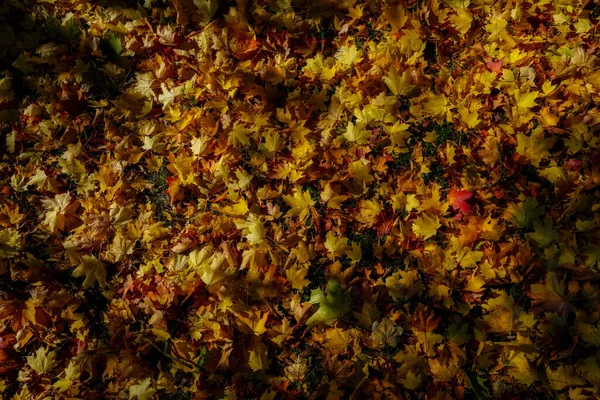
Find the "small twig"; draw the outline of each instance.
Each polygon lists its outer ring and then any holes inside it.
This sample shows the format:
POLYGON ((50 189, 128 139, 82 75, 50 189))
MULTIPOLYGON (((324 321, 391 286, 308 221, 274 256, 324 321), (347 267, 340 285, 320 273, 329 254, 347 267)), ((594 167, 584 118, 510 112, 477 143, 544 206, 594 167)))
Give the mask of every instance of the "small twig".
POLYGON ((169 354, 164 351, 153 342, 148 339, 148 338, 144 337, 144 339, 158 351, 166 357, 175 362, 179 363, 184 366, 191 369, 197 369, 196 366, 189 363, 188 362, 175 357, 169 354))

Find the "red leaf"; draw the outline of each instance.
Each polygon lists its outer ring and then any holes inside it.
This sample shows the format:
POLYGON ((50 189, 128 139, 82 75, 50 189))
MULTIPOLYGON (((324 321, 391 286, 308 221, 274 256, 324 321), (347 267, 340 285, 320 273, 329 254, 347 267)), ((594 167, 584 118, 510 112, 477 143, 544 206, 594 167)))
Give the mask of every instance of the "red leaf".
POLYGON ((471 205, 466 202, 472 197, 472 193, 468 191, 464 190, 459 190, 455 187, 453 187, 448 194, 448 200, 452 205, 455 210, 460 210, 464 214, 469 214, 471 210, 471 205))
POLYGON ((503 61, 501 60, 494 61, 490 58, 489 57, 486 59, 487 63, 486 65, 490 71, 495 72, 498 74, 502 74, 502 69, 503 61))

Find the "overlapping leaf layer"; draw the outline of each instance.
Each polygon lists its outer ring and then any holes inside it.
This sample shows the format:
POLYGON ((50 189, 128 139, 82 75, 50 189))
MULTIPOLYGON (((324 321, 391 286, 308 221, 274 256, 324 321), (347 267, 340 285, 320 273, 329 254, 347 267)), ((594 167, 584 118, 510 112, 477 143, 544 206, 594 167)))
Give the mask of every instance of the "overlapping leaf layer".
POLYGON ((598 49, 600 5, 593 1, 464 0, 428 1, 278 0, 147 0, 143 1, 9 0, 0 4, 0 397, 8 399, 168 399, 425 398, 429 399, 542 398, 583 399, 600 397, 600 202, 600 64, 598 49))

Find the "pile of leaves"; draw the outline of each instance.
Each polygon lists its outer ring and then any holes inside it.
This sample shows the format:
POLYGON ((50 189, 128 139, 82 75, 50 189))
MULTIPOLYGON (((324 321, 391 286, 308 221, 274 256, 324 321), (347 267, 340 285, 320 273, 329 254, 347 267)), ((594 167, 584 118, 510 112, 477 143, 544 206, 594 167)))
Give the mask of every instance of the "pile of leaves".
POLYGON ((600 397, 600 112, 599 5, 593 1, 471 0, 380 1, 328 0, 122 0, 5 0, 0 5, 0 397, 8 399, 168 399, 425 398, 430 399, 541 398, 584 399, 600 397))

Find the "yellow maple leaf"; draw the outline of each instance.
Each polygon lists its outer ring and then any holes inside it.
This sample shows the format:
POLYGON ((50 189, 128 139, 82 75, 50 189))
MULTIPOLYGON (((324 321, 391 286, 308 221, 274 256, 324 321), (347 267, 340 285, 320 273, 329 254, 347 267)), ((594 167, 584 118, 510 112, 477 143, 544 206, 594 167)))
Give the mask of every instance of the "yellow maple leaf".
POLYGON ((462 107, 457 108, 463 122, 470 128, 474 128, 481 122, 479 118, 478 117, 478 113, 476 112, 471 112, 465 107, 460 106, 462 107))
POLYGON ((282 320, 280 325, 276 325, 271 329, 269 329, 269 335, 272 341, 277 344, 281 346, 283 342, 291 337, 294 329, 295 328, 291 327, 290 320, 285 317, 282 320))
POLYGON ((348 245, 348 241, 345 237, 341 236, 335 236, 332 232, 328 232, 326 236, 325 247, 334 257, 341 257, 347 251, 349 247, 348 245))
POLYGON ((243 221, 239 220, 234 221, 238 229, 242 229, 242 232, 251 244, 258 245, 262 243, 265 236, 266 232, 264 225, 261 220, 259 215, 254 214, 250 214, 247 220, 243 221))
POLYGON ((385 17, 392 27, 392 31, 397 31, 401 29, 407 21, 409 16, 406 14, 405 10, 400 4, 395 7, 386 9, 384 12, 385 17))
POLYGON ((248 136, 249 133, 251 133, 251 130, 245 127, 238 122, 236 122, 232 128, 229 133, 229 143, 231 143, 238 148, 241 145, 249 145, 250 143, 248 136))
POLYGON ((573 26, 578 34, 585 33, 587 33, 591 28, 592 27, 589 19, 583 18, 579 18, 577 22, 573 24, 573 26))
POLYGON ((469 281, 468 281, 466 289, 468 291, 477 293, 482 292, 485 290, 483 287, 486 283, 484 277, 483 277, 479 275, 473 275, 469 281))
POLYGON ((408 151, 406 144, 406 141, 410 138, 411 134, 409 130, 410 125, 405 123, 396 122, 391 126, 385 126, 384 130, 389 136, 393 146, 398 150, 406 152, 408 151))
POLYGON ((7 229, 2 229, 0 232, 0 257, 6 258, 17 256, 21 248, 21 238, 19 233, 17 230, 7 229))
POLYGON ((53 386, 58 389, 59 392, 64 392, 68 390, 74 386, 78 380, 81 373, 81 369, 77 364, 72 361, 70 361, 68 366, 64 371, 63 377, 56 382, 53 386))
POLYGON ((213 204, 211 207, 212 210, 233 216, 243 216, 247 214, 249 210, 247 201, 241 196, 237 202, 230 205, 225 206, 221 206, 217 204, 213 204))
POLYGON ((538 98, 539 92, 537 91, 523 93, 518 90, 515 93, 515 98, 517 102, 517 107, 524 109, 528 109, 533 107, 537 105, 534 101, 538 98))
POLYGON ((486 24, 485 29, 489 34, 488 41, 492 41, 496 40, 501 33, 505 30, 507 25, 507 21, 503 18, 502 14, 497 16, 495 16, 489 20, 488 24, 486 24))
POLYGON ((348 196, 342 195, 337 194, 332 187, 329 182, 325 187, 325 188, 321 193, 321 200, 327 203, 328 208, 336 209, 340 209, 340 205, 348 198, 348 196))
POLYGON ((283 199, 286 204, 291 207, 289 211, 288 209, 287 215, 294 217, 295 216, 299 216, 302 221, 309 216, 310 209, 315 203, 312 199, 309 192, 304 192, 296 187, 293 196, 288 195, 284 195, 283 199))
POLYGON ((27 356, 27 363, 35 372, 39 374, 43 374, 48 372, 52 370, 56 365, 56 351, 49 351, 45 348, 39 347, 36 351, 35 355, 27 356))
POLYGON ((347 127, 346 131, 343 135, 348 141, 356 143, 360 145, 367 144, 369 139, 371 136, 371 131, 367 130, 364 123, 358 122, 355 124, 349 121, 347 127))
POLYGON ((308 273, 308 267, 306 266, 295 265, 287 269, 285 273, 287 279, 290 283, 293 289, 299 290, 303 290, 310 282, 306 277, 308 273))
POLYGON ((129 391, 129 399, 145 400, 149 400, 153 397, 156 392, 156 390, 151 387, 152 382, 150 378, 146 378, 138 384, 130 386, 129 391))
POLYGON ((254 341, 254 345, 253 345, 249 355, 248 363, 253 372, 264 370, 268 367, 270 363, 270 359, 268 358, 266 346, 260 342, 254 341))
POLYGON ((72 272, 72 276, 77 277, 81 277, 85 276, 85 279, 82 286, 87 289, 92 286, 97 282, 102 287, 106 286, 106 270, 104 264, 94 256, 84 255, 81 258, 82 261, 76 269, 72 272))
POLYGON ((341 46, 337 52, 336 51, 335 57, 344 67, 348 68, 355 64, 359 62, 363 54, 362 50, 358 50, 354 44, 350 46, 341 46))
POLYGON ((46 211, 42 225, 47 228, 50 232, 54 233, 58 230, 65 230, 68 219, 74 217, 73 212, 75 211, 77 203, 71 203, 72 198, 69 193, 63 193, 55 196, 54 198, 42 199, 42 206, 46 211))
POLYGON ((545 137, 545 130, 540 126, 533 130, 530 136, 527 136, 521 132, 517 133, 517 153, 529 159, 534 166, 538 166, 540 162, 551 156, 549 151, 554 145, 557 139, 554 136, 550 137, 545 137))
POLYGON ((442 121, 451 107, 449 107, 447 99, 445 95, 436 95, 432 93, 428 93, 420 98, 423 100, 416 104, 411 104, 410 111, 415 117, 420 117, 424 118, 428 117, 435 118, 439 121, 442 121))
POLYGON ((531 366, 529 361, 526 357, 524 353, 520 352, 513 351, 509 363, 509 370, 511 374, 516 380, 525 385, 530 385, 535 381, 536 377, 534 369, 531 366))
POLYGON ((306 375, 308 371, 308 366, 307 368, 306 360, 302 360, 301 358, 297 358, 293 364, 286 366, 284 370, 286 378, 293 382, 298 381, 303 381, 306 379, 306 375))
POLYGON ((420 386, 422 379, 421 380, 421 375, 417 375, 415 374, 411 371, 409 371, 404 379, 400 380, 404 386, 405 387, 410 390, 415 390, 420 386))
POLYGON ((488 312, 483 318, 489 327, 489 332, 496 333, 511 333, 514 328, 514 324, 516 316, 514 306, 514 299, 503 291, 494 291, 494 293, 498 295, 496 298, 489 299, 487 303, 481 306, 488 312))
POLYGON ((266 332, 266 323, 270 314, 271 313, 267 312, 261 315, 260 310, 252 310, 246 313, 235 313, 239 320, 249 327, 255 335, 259 336, 266 332), (247 314, 248 316, 244 315, 247 314))
POLYGON ((460 8, 456 10, 456 15, 449 17, 450 21, 456 30, 464 36, 470 28, 473 20, 472 14, 465 8, 460 8))
POLYGON ((395 347, 397 344, 400 336, 403 332, 403 328, 398 326, 392 321, 388 318, 384 318, 381 322, 375 321, 372 325, 372 332, 370 338, 378 348, 382 348, 386 346, 395 347))
POLYGON ((225 255, 221 253, 216 253, 209 259, 211 260, 210 264, 206 263, 202 264, 201 275, 201 280, 207 285, 211 285, 220 281, 225 278, 225 273, 221 267, 225 260, 225 255))
POLYGON ((418 235, 426 239, 427 239, 437 234, 437 230, 441 225, 441 224, 436 216, 432 217, 426 214, 422 214, 422 216, 414 220, 412 227, 413 232, 418 235))
POLYGON ((365 200, 360 202, 360 208, 359 215, 355 217, 359 222, 372 226, 376 223, 379 215, 382 211, 382 207, 381 203, 377 200, 365 200))
POLYGON ((392 68, 388 74, 382 79, 386 84, 392 93, 397 96, 399 95, 404 96, 408 95, 413 90, 415 86, 410 83, 411 81, 410 73, 408 69, 402 72, 402 74, 399 73, 396 68, 392 68))

